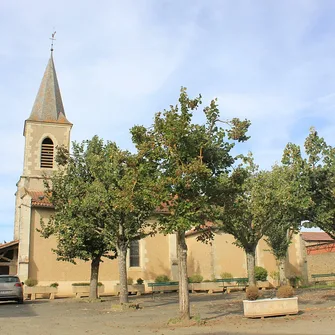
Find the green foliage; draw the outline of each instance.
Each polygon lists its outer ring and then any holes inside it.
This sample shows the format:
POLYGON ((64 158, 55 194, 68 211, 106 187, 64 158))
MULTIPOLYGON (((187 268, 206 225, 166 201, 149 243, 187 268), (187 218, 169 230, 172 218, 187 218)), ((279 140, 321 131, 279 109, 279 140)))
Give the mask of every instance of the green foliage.
MULTIPOLYGON (((46 238, 54 235, 57 239, 57 247, 53 250, 57 255, 57 259, 74 263, 77 258, 87 261, 90 259, 96 270, 102 257, 113 259, 118 255, 124 271, 120 272, 120 282, 126 282, 126 254, 131 241, 140 239, 148 234, 148 218, 158 203, 153 191, 157 167, 140 154, 134 154, 122 150, 113 142, 105 142, 95 135, 91 140, 85 141, 79 144, 74 142, 71 155, 64 147, 58 149, 56 159, 60 169, 52 176, 51 180, 45 178, 46 195, 55 208, 55 215, 47 222, 41 221, 41 235, 46 238)), ((124 297, 123 291, 119 297, 124 297)))
POLYGON ((49 199, 55 207, 55 216, 47 223, 41 222, 41 234, 45 237, 52 235, 58 236, 58 245, 55 251, 59 259, 74 262, 75 258, 88 260, 100 255, 110 258, 114 257, 115 248, 121 240, 128 246, 131 240, 140 238, 145 235, 144 230, 147 219, 155 207, 155 200, 153 200, 147 183, 152 184, 153 169, 143 163, 144 158, 121 150, 112 142, 105 143, 95 135, 91 140, 85 141, 80 144, 74 142, 72 156, 63 147, 58 150, 56 160, 62 166, 51 179, 51 184, 45 179, 46 193, 49 199), (120 223, 123 229, 120 229, 120 223))
POLYGON ((144 281, 142 278, 138 278, 137 280, 137 284, 142 285, 144 281))
POLYGON ((298 276, 292 276, 288 278, 289 282, 292 287, 296 287, 299 286, 300 281, 301 283, 302 278, 298 276))
POLYGON ((50 286, 51 287, 57 288, 59 285, 59 283, 55 282, 53 283, 51 283, 50 286))
POLYGON ((137 149, 146 153, 148 159, 159 162, 159 177, 156 181, 160 191, 158 195, 161 201, 167 205, 170 215, 158 216, 160 229, 165 233, 174 233, 178 231, 184 232, 194 227, 201 228, 207 217, 211 217, 212 209, 210 205, 209 192, 215 179, 229 170, 236 160, 230 153, 234 145, 233 141, 243 141, 247 139, 246 133, 250 124, 248 120, 242 121, 235 119, 227 122, 227 129, 219 127, 220 115, 216 99, 212 100, 209 106, 203 108, 206 124, 197 124, 192 122, 193 117, 202 103, 200 94, 196 99, 190 99, 187 94, 186 88, 182 87, 180 92, 179 103, 168 110, 156 114, 153 126, 147 129, 142 126, 134 126, 131 131, 137 149))
POLYGON ((106 156, 117 149, 114 144, 103 145, 102 140, 95 136, 91 141, 85 141, 80 144, 74 142, 72 156, 64 147, 58 148, 56 159, 60 169, 52 176, 51 180, 45 179, 46 195, 55 208, 55 213, 46 224, 42 219, 40 232, 43 237, 47 238, 54 234, 57 238, 57 247, 53 250, 57 255, 57 259, 75 263, 76 258, 86 261, 105 256, 111 258, 116 256, 109 251, 115 251, 115 246, 106 235, 101 233, 101 229, 104 229, 111 219, 109 215, 109 208, 105 204, 107 182, 110 169, 102 170, 110 160, 106 156))
POLYGON ((280 277, 279 276, 279 271, 271 271, 270 273, 270 277, 276 281, 278 281, 280 277))
POLYGON ((246 288, 246 296, 247 300, 257 300, 260 296, 258 287, 254 286, 250 286, 246 288))
POLYGON ((207 321, 201 318, 200 314, 195 314, 197 315, 193 315, 191 318, 191 320, 195 322, 198 326, 201 326, 206 325, 207 321))
POLYGON ((31 287, 36 286, 38 283, 39 282, 35 279, 30 278, 26 279, 24 283, 25 283, 26 286, 31 287))
POLYGON ((255 280, 258 281, 266 281, 267 279, 268 272, 267 271, 265 268, 259 266, 255 266, 255 280))
POLYGON ((305 154, 302 156, 299 146, 289 143, 285 150, 282 162, 287 166, 292 167, 297 167, 300 176, 299 181, 301 187, 307 190, 306 205, 307 208, 304 219, 304 225, 308 227, 317 226, 326 232, 335 239, 335 195, 334 191, 335 187, 335 148, 327 144, 323 138, 319 136, 315 129, 311 128, 309 134, 304 143, 305 154))
POLYGON ((133 283, 133 278, 129 277, 127 279, 127 283, 128 285, 132 285, 133 283))
POLYGON ((277 291, 276 296, 279 298, 290 298, 294 296, 294 289, 289 285, 283 285, 285 286, 280 286, 277 291))
POLYGON ((169 282, 170 280, 170 278, 166 275, 160 275, 156 277, 155 281, 156 283, 160 283, 169 282))
MULTIPOLYGON (((268 216, 272 218, 272 223, 267 231, 265 239, 277 261, 285 260, 293 234, 298 232, 301 226, 301 221, 306 218, 306 214, 309 204, 309 196, 306 184, 304 180, 305 178, 301 172, 302 163, 299 159, 293 166, 281 166, 275 165, 270 172, 270 175, 273 180, 272 196, 272 200, 268 207, 265 208, 268 216)), ((296 147, 291 147, 292 152, 300 152, 296 147)), ((288 149, 285 150, 286 154, 288 149)))
POLYGON ((217 209, 217 215, 216 226, 219 230, 234 236, 236 241, 233 243, 244 249, 247 255, 248 263, 248 275, 250 285, 255 285, 253 273, 253 269, 255 265, 255 252, 258 242, 266 233, 272 223, 271 218, 265 209, 271 206, 273 196, 271 191, 273 187, 273 181, 268 171, 259 171, 257 166, 254 164, 252 156, 243 157, 243 161, 232 173, 221 177, 220 182, 216 184, 218 196, 216 199, 217 209), (227 194, 227 197, 220 198, 220 193, 227 194))
POLYGON ((233 278, 233 275, 231 273, 227 272, 222 272, 220 275, 221 278, 224 279, 228 279, 233 278))
POLYGON ((203 276, 199 274, 195 274, 191 275, 188 279, 190 284, 191 283, 201 283, 203 280, 203 276))
MULTIPOLYGON (((231 151, 234 146, 234 141, 242 142, 248 139, 246 133, 250 124, 248 120, 241 121, 237 118, 223 122, 220 117, 217 100, 213 100, 202 110, 207 121, 202 124, 197 124, 192 121, 196 115, 197 111, 201 104, 201 95, 193 99, 189 98, 186 88, 182 87, 180 93, 178 104, 170 106, 169 110, 156 113, 153 125, 149 129, 142 126, 136 126, 131 129, 132 137, 137 149, 145 154, 148 161, 157 162, 159 176, 156 180, 157 198, 165 205, 169 215, 158 215, 158 227, 164 234, 177 233, 178 260, 181 275, 180 282, 182 287, 187 287, 187 248, 185 240, 185 232, 193 228, 202 233, 200 237, 204 241, 213 236, 213 232, 208 229, 203 229, 206 221, 214 219, 213 196, 213 187, 222 174, 229 173, 237 158, 231 155, 231 151), (219 126, 226 123, 225 128, 219 126)), ((181 313, 189 319, 189 306, 181 305, 181 313)), ((215 196, 225 199, 225 191, 215 196)), ((189 292, 185 290, 181 295, 186 296, 189 292)))

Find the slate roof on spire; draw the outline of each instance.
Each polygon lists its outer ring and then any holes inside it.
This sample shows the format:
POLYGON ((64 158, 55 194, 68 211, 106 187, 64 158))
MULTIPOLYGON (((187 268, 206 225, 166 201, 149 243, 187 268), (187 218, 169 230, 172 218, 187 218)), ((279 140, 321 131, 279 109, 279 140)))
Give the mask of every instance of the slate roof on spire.
POLYGON ((52 54, 47 65, 41 84, 33 106, 31 114, 28 120, 35 121, 54 122, 59 123, 63 123, 71 124, 66 118, 65 114, 58 82, 54 64, 52 54))

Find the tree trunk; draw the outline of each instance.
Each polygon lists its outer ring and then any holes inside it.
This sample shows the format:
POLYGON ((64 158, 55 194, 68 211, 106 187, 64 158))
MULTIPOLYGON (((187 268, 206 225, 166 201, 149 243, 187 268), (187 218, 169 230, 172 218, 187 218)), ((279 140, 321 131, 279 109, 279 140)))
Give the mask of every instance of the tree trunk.
POLYGON ((255 250, 253 251, 248 251, 246 252, 247 258, 247 268, 248 274, 249 286, 254 286, 256 285, 255 276, 255 250))
POLYGON ((177 231, 177 247, 178 255, 179 287, 179 305, 180 315, 181 319, 190 319, 190 311, 189 296, 188 285, 187 262, 187 247, 185 239, 185 231, 177 231))
POLYGON ((127 248, 125 243, 121 242, 118 246, 118 264, 119 270, 120 290, 120 304, 124 304, 128 303, 128 295, 127 274, 126 262, 127 252, 127 248))
POLYGON ((279 279, 280 285, 285 285, 287 284, 287 280, 285 272, 285 265, 286 259, 284 258, 279 260, 279 279))
POLYGON ((101 256, 97 256, 96 258, 92 259, 91 264, 91 272, 90 287, 89 298, 92 299, 97 299, 98 297, 98 279, 100 262, 101 256))

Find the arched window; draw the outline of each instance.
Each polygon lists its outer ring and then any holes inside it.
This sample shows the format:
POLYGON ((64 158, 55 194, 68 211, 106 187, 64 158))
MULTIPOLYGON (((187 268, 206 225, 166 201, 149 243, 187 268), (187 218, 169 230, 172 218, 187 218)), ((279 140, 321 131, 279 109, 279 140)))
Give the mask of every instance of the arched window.
POLYGON ((40 167, 43 168, 53 168, 53 163, 54 149, 54 145, 52 140, 48 137, 43 140, 41 148, 41 156, 40 167))
POLYGON ((130 257, 130 267, 139 267, 140 265, 140 258, 139 241, 137 240, 135 240, 130 242, 129 259, 130 257))

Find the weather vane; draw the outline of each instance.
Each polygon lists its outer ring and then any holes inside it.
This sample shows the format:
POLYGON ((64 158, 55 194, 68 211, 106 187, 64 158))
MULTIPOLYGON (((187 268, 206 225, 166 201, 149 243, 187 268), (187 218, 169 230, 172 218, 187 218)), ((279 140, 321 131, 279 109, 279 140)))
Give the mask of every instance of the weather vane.
POLYGON ((51 52, 53 52, 53 43, 55 39, 56 41, 55 37, 56 31, 53 32, 55 33, 53 33, 51 38, 49 39, 52 41, 51 44, 51 52))

